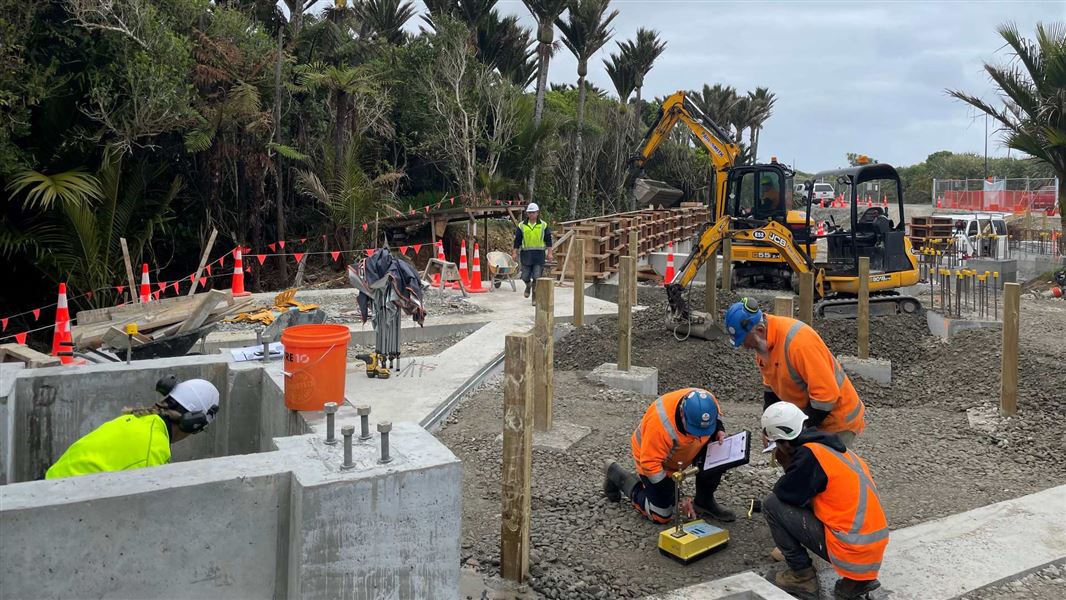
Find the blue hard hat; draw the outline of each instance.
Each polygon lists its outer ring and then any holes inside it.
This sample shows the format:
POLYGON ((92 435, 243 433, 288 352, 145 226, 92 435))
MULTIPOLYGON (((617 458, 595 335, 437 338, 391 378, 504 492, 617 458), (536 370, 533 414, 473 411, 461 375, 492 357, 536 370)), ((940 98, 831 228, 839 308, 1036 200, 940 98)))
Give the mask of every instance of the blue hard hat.
POLYGON ((712 435, 717 428, 718 414, 717 404, 712 394, 704 389, 694 389, 685 396, 682 401, 682 411, 685 423, 685 427, 689 434, 702 437, 712 435))
POLYGON ((725 327, 729 335, 734 348, 739 348, 747 336, 754 327, 763 321, 763 313, 754 299, 746 297, 730 306, 725 315, 725 327))

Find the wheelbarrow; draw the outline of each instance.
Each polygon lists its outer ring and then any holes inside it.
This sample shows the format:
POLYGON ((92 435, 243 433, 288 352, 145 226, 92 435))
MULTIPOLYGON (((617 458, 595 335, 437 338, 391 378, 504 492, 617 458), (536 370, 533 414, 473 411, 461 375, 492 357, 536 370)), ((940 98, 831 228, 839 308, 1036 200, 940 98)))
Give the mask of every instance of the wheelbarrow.
POLYGON ((497 251, 487 253, 486 258, 491 280, 494 288, 499 289, 504 281, 508 282, 512 291, 517 291, 514 279, 519 275, 520 268, 519 264, 508 253, 497 251))

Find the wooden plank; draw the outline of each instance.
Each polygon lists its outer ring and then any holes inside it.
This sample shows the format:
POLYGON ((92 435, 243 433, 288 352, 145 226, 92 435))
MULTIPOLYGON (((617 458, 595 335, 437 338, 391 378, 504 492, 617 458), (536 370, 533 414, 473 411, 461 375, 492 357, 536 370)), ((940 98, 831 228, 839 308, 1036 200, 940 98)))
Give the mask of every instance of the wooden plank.
POLYGON ((869 257, 859 257, 859 280, 857 321, 858 331, 857 337, 858 348, 857 353, 859 359, 869 359, 869 282, 870 262, 869 257))
POLYGON ((212 228, 208 241, 200 260, 199 265, 196 271, 195 276, 192 280, 190 289, 187 295, 190 297, 194 295, 197 289, 201 276, 211 252, 218 232, 216 228, 212 228))
MULTIPOLYGON (((98 346, 109 327, 114 326, 122 330, 127 323, 137 323, 140 330, 144 332, 181 322, 188 318, 202 298, 194 297, 185 297, 171 298, 145 305, 130 305, 115 310, 111 319, 84 325, 77 325, 71 328, 72 337, 78 347, 93 348, 98 346)), ((221 292, 229 299, 230 290, 225 290, 221 292)))
POLYGON ((533 371, 534 335, 528 332, 507 335, 505 341, 505 367, 501 498, 502 502, 500 567, 502 577, 520 583, 525 582, 529 574, 530 515, 531 499, 531 470, 533 403, 533 371))
POLYGON ((131 299, 136 299, 138 289, 136 286, 136 280, 135 280, 130 257, 126 240, 124 237, 120 237, 120 242, 127 276, 128 288, 131 299))
POLYGON ((722 291, 727 293, 731 292, 732 248, 732 240, 728 237, 722 241, 722 268, 721 287, 722 291))
POLYGON ((200 304, 196 306, 192 313, 177 329, 175 333, 178 334, 189 332, 201 326, 219 303, 227 300, 228 296, 226 292, 218 290, 212 290, 203 295, 200 304))
POLYGON ((574 247, 574 271, 573 324, 577 327, 583 326, 584 320, 584 298, 585 276, 584 241, 582 238, 574 238, 577 243, 574 247))
POLYGON ((814 285, 814 274, 809 272, 799 274, 800 284, 800 296, 799 319, 804 322, 813 327, 813 307, 814 285))
POLYGON ((635 258, 626 256, 621 259, 618 289, 619 300, 618 307, 619 324, 617 369, 627 371, 631 368, 632 341, 632 287, 631 280, 635 274, 635 258))
POLYGON ((774 315, 785 316, 792 318, 794 314, 793 301, 793 296, 776 296, 774 300, 774 315))
POLYGON ((534 332, 535 340, 534 373, 534 428, 539 431, 547 431, 551 429, 553 421, 553 379, 554 281, 550 278, 544 277, 536 280, 536 299, 534 332))
POLYGON ((1020 285, 1016 283, 1005 283, 1003 293, 1003 315, 1000 398, 1000 414, 1004 416, 1013 416, 1017 413, 1018 381, 1019 325, 1020 319, 1020 285))
POLYGON ((61 362, 60 358, 48 355, 35 350, 23 344, 11 343, 0 344, 0 363, 7 362, 21 362, 25 364, 27 368, 41 368, 55 366, 59 366, 61 362))
POLYGON ((636 305, 638 296, 636 270, 636 262, 639 257, 639 243, 636 229, 629 229, 627 246, 629 256, 633 257, 634 261, 634 271, 632 275, 632 288, 631 303, 636 305))

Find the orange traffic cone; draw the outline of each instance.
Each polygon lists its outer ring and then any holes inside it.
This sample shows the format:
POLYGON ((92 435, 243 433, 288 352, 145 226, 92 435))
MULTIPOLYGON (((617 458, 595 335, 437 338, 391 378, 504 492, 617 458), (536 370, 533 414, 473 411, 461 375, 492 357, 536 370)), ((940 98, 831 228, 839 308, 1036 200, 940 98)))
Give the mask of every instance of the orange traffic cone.
POLYGON ((244 284, 244 280, 243 263, 241 249, 237 248, 234 252, 234 267, 232 279, 232 297, 240 297, 251 296, 250 292, 245 291, 244 284))
MULTIPOLYGON (((441 261, 445 261, 445 258, 442 240, 438 240, 437 245, 437 253, 436 258, 441 261)), ((439 272, 434 274, 433 285, 435 287, 439 287, 441 277, 439 272)))
POLYGON ((887 209, 889 205, 888 201, 887 196, 883 196, 882 199, 882 208, 887 209))
POLYGON ((825 222, 823 221, 819 223, 818 228, 816 234, 818 236, 824 236, 825 234, 825 222))
POLYGON ((666 269, 663 282, 661 285, 672 282, 675 277, 674 259, 673 250, 673 244, 671 241, 668 246, 666 269))
MULTIPOLYGON (((459 265, 459 274, 463 288, 469 288, 469 279, 466 242, 465 239, 461 241, 461 245, 459 265)), ((459 289, 459 282, 452 282, 447 285, 453 289, 459 289)))
POLYGON ((55 325, 51 355, 59 357, 62 364, 69 364, 73 362, 73 357, 67 354, 73 350, 70 329, 70 320, 65 283, 60 283, 55 321, 55 325))
POLYGON ((488 291, 482 284, 482 276, 480 262, 480 253, 479 246, 475 241, 474 248, 474 252, 472 270, 470 277, 469 285, 467 287, 467 291, 473 293, 483 293, 488 291))
POLYGON ((142 265, 142 274, 139 293, 141 303, 147 303, 151 301, 151 295, 149 275, 147 262, 142 265))
POLYGON ((938 209, 942 207, 942 196, 938 196, 936 202, 936 208, 938 208, 938 209))

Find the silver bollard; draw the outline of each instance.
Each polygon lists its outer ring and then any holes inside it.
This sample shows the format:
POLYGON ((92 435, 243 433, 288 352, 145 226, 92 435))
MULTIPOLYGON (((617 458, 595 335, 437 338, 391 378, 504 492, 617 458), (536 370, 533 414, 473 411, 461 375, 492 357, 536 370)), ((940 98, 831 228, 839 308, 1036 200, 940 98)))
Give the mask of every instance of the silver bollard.
POLYGON ((361 405, 356 407, 357 413, 360 417, 360 435, 359 439, 362 441, 370 440, 371 436, 369 429, 369 421, 370 407, 366 405, 361 405))
POLYGON ((381 458, 379 459, 379 463, 387 463, 391 461, 389 450, 389 433, 392 427, 391 422, 385 421, 378 423, 377 429, 381 436, 381 458))
POLYGON ((325 444, 332 445, 337 443, 335 436, 335 415, 338 409, 337 403, 329 402, 324 404, 324 410, 326 417, 326 437, 325 444))
POLYGON ((354 434, 354 426, 346 425, 341 430, 344 442, 344 461, 341 467, 344 470, 350 469, 354 467, 352 453, 352 438, 354 434))

